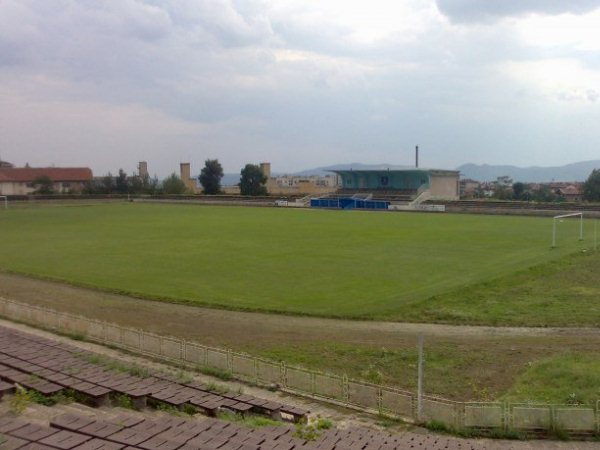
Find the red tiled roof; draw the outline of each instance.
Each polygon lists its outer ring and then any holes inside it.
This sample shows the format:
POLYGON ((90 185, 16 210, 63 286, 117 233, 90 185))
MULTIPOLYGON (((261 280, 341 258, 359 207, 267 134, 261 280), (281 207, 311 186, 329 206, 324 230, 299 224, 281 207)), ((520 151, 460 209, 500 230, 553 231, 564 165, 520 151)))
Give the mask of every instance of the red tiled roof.
POLYGON ((52 180, 56 182, 71 181, 87 181, 93 178, 91 169, 87 168, 53 168, 0 168, 0 182, 32 182, 37 178, 41 176, 47 176, 52 180))

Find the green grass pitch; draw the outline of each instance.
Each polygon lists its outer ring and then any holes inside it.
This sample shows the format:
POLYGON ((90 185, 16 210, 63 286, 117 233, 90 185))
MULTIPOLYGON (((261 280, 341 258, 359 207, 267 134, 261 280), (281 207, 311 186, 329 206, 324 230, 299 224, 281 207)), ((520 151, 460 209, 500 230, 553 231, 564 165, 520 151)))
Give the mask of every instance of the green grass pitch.
MULTIPOLYGON (((559 248, 550 250, 552 218, 446 214, 396 213, 152 204, 118 203, 84 207, 64 206, 33 208, 15 208, 0 212, 0 269, 31 274, 145 297, 230 308, 329 316, 394 320, 422 320, 431 308, 430 298, 439 299, 450 293, 457 313, 455 322, 460 322, 462 315, 475 315, 484 305, 460 300, 460 292, 468 286, 503 277, 578 251, 586 244, 577 241, 577 221, 565 221, 559 228, 559 248)), ((484 317, 480 322, 491 323, 484 317)))

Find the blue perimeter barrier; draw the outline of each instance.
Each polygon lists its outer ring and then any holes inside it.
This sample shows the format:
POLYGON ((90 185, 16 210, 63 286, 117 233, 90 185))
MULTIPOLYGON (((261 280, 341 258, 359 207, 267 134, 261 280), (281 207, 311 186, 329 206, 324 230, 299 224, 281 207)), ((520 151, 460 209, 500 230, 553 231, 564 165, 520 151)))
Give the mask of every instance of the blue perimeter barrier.
POLYGON ((378 200, 367 200, 343 197, 341 198, 321 198, 311 199, 310 204, 311 207, 320 208, 353 209, 366 209, 387 210, 390 203, 391 202, 378 200))

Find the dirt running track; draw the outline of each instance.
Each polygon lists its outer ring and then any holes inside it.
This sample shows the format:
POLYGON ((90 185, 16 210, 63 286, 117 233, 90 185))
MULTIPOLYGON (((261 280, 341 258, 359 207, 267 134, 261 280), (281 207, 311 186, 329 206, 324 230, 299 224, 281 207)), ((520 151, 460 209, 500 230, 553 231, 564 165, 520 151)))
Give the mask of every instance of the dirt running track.
MULTIPOLYGON (((577 350, 591 352, 600 348, 600 329, 528 328, 504 328, 341 320, 229 311, 135 299, 12 274, 0 273, 0 296, 7 298, 143 329, 157 333, 182 337, 209 345, 232 348, 265 355, 274 348, 314 348, 332 343, 363 348, 414 349, 417 331, 425 333, 427 346, 449 355, 458 352, 462 355, 472 355, 468 362, 455 368, 460 371, 463 384, 450 389, 444 385, 444 374, 440 374, 440 381, 432 374, 429 385, 430 391, 465 400, 465 395, 474 395, 483 386, 493 396, 512 385, 517 374, 523 371, 529 362, 564 351, 577 350)), ((345 370, 332 361, 329 370, 345 370)), ((411 388, 410 383, 399 386, 411 388)))

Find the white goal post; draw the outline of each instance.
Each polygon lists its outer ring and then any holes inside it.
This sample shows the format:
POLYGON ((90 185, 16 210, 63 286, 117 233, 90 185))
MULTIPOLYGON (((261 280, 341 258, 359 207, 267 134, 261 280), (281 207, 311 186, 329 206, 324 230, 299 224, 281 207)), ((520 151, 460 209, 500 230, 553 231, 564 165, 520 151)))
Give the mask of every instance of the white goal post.
POLYGON ((552 244, 552 248, 556 248, 556 236, 557 220, 566 218, 579 216, 580 220, 579 240, 583 240, 583 212, 574 212, 576 213, 571 213, 559 215, 553 217, 553 223, 552 244))
POLYGON ((8 209, 8 197, 4 195, 0 195, 0 201, 4 200, 3 201, 5 210, 6 209, 8 209))

